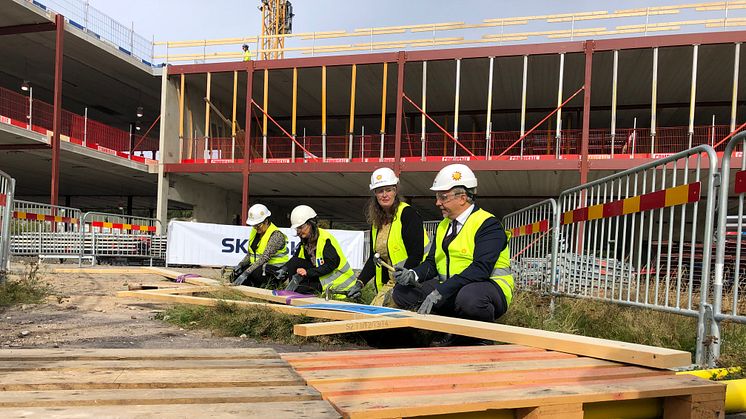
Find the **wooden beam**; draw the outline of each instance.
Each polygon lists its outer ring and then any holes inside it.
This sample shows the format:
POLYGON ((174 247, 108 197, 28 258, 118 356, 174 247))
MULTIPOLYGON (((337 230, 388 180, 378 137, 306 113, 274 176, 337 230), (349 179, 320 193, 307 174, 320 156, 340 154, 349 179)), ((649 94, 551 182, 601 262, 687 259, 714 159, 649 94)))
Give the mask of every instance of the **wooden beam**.
POLYGON ((391 318, 391 317, 381 316, 361 319, 342 321, 320 323, 300 324, 294 325, 294 334, 301 336, 315 336, 342 333, 359 332, 364 331, 388 329, 404 327, 408 327, 412 325, 412 318, 408 317, 391 318))

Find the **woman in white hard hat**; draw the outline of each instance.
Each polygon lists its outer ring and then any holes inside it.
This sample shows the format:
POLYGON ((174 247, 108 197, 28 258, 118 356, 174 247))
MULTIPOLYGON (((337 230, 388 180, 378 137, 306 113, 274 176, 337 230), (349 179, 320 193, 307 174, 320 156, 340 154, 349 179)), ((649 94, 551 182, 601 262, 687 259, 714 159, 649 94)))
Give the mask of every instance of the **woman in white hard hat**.
POLYGON ((233 285, 248 285, 258 287, 270 286, 275 280, 275 274, 289 259, 289 253, 287 247, 288 238, 269 220, 271 213, 264 204, 254 204, 248 211, 246 224, 253 227, 249 235, 247 256, 233 269, 236 276, 233 285))
POLYGON ((398 267, 413 268, 421 263, 428 249, 429 241, 424 229, 422 219, 414 208, 401 201, 398 192, 399 179, 391 168, 383 167, 372 172, 369 188, 372 194, 365 212, 366 218, 371 227, 370 257, 366 262, 358 278, 363 284, 367 284, 371 279, 375 279, 375 288, 378 293, 370 304, 392 306, 391 292, 395 281, 389 281, 389 271, 382 268, 376 259, 376 255, 386 264, 398 267))
MULTIPOLYGON (((495 216, 475 205, 477 180, 472 170, 463 164, 453 164, 445 167, 438 173, 431 188, 435 193, 436 205, 441 211, 444 217, 437 229, 433 244, 424 262, 413 269, 397 269, 394 275, 397 283, 393 293, 394 300, 401 308, 417 309, 420 314, 436 313, 443 315, 490 322, 494 321, 506 312, 513 296, 514 283, 510 266, 509 239, 500 222, 495 216)), ((448 335, 433 343, 434 346, 466 345, 483 342, 448 335)))
POLYGON ((298 205, 291 213, 291 228, 295 230, 301 241, 294 254, 281 271, 293 274, 285 290, 298 292, 303 294, 322 292, 325 297, 334 299, 359 298, 362 286, 356 279, 352 270, 337 240, 327 230, 317 227, 317 214, 312 208, 306 205, 298 205))

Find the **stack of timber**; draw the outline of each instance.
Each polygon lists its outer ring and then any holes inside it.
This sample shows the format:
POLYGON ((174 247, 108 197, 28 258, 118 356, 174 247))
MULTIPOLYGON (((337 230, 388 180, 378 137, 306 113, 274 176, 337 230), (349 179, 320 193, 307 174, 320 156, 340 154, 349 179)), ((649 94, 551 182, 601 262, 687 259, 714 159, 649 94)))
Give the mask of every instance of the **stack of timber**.
POLYGON ((306 386, 301 378, 271 349, 220 349, 13 349, 0 351, 0 418, 184 418, 188 417, 299 418, 337 418, 341 416, 314 389, 306 386))
POLYGON ((389 418, 446 415, 454 417, 527 418, 557 418, 662 417, 667 419, 722 418, 724 414, 725 385, 675 374, 671 371, 647 368, 516 345, 494 346, 301 353, 282 355, 309 384, 315 388, 346 418, 389 418))

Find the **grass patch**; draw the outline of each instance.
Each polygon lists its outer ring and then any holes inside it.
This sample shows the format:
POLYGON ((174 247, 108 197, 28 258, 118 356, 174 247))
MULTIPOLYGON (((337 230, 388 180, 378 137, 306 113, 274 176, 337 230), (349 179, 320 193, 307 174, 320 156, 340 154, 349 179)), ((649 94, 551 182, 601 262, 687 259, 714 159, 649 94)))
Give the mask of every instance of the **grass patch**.
POLYGON ((34 304, 43 301, 45 297, 49 295, 51 290, 47 285, 42 283, 41 278, 38 273, 39 265, 35 263, 25 265, 23 274, 18 278, 14 278, 6 277, 0 284, 0 309, 4 309, 19 304, 34 304))
POLYGON ((293 325, 300 324, 318 322, 322 320, 301 316, 297 316, 280 313, 264 307, 242 307, 227 301, 220 301, 217 306, 211 307, 184 305, 174 306, 159 314, 161 319, 188 329, 208 329, 221 336, 244 336, 267 342, 297 345, 316 343, 325 346, 359 344, 363 342, 358 334, 346 334, 311 337, 297 336, 293 334, 293 325))
MULTIPOLYGON (((511 325, 608 339, 687 351, 694 355, 696 348, 696 331, 697 319, 690 317, 598 301, 570 298, 556 298, 554 316, 550 312, 550 298, 527 292, 514 294, 514 299, 507 313, 498 322, 511 325)), ((721 354, 718 365, 723 367, 746 366, 746 326, 732 323, 723 323, 721 354)))

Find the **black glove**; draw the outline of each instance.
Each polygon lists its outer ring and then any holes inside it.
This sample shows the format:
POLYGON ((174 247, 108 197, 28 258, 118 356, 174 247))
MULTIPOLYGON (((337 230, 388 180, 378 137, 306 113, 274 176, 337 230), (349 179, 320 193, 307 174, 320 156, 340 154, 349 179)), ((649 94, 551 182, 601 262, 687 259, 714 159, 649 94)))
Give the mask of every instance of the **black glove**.
POLYGON ((242 285, 244 281, 248 278, 249 275, 247 271, 244 271, 243 273, 235 278, 232 283, 234 285, 242 285))
POLYGON ((394 278, 397 284, 404 286, 415 286, 419 285, 417 281, 415 272, 410 269, 406 269, 399 267, 395 267, 394 278))
POLYGON ((295 274, 291 279, 288 284, 285 288, 285 291, 295 291, 298 287, 303 277, 297 274, 295 274))
POLYGON ((347 291, 346 295, 348 299, 358 299, 361 297, 362 293, 361 293, 363 286, 361 281, 357 280, 353 286, 347 291))

